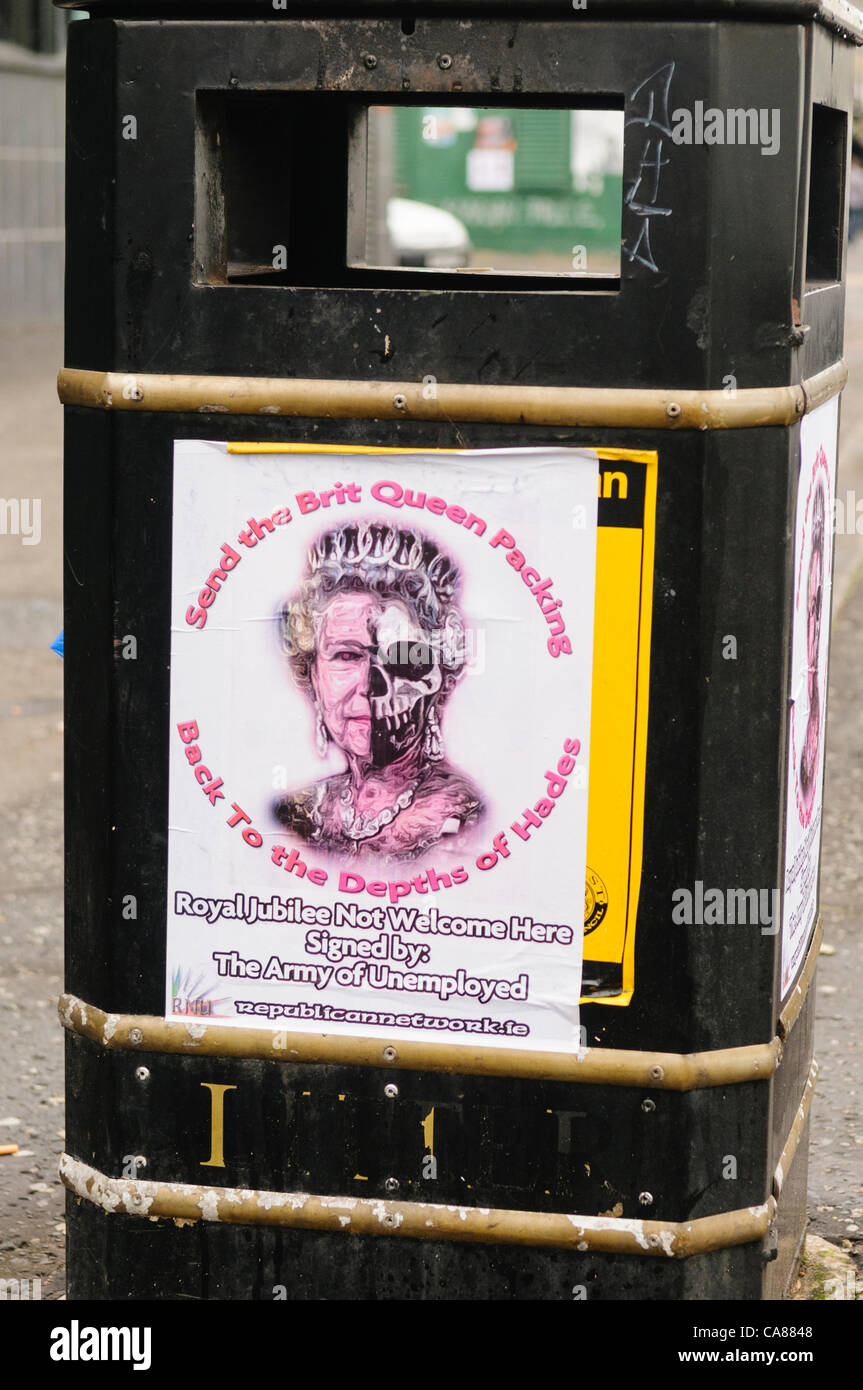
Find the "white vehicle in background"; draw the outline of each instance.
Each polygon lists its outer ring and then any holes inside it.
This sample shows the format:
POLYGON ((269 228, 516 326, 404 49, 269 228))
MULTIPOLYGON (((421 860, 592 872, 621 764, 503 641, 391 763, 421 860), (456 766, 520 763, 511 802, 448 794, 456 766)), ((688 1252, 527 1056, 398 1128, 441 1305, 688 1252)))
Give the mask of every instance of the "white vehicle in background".
POLYGON ((461 221, 452 214, 428 204, 401 198, 390 198, 387 204, 387 231, 396 264, 402 267, 459 268, 469 265, 472 247, 467 229, 461 221))

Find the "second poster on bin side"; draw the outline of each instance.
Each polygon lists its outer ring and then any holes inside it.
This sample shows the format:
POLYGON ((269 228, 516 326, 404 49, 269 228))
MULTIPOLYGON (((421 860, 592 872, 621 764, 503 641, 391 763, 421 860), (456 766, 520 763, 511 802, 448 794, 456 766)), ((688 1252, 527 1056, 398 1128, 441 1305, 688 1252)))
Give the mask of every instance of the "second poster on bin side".
POLYGON ((472 453, 341 452, 180 441, 175 446, 173 565, 167 1014, 296 1031, 567 1051, 578 1048, 589 771, 598 465, 595 451, 547 449, 472 453))

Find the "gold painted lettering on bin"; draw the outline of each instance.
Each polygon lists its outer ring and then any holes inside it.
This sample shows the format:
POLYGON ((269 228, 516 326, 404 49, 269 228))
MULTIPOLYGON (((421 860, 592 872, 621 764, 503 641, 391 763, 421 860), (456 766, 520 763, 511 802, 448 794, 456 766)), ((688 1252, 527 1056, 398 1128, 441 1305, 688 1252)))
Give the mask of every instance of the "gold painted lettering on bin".
POLYGON ((503 1244, 679 1259, 764 1239, 775 1217, 783 1175, 790 1168, 808 1116, 817 1068, 814 1062, 773 1182, 773 1193, 763 1204, 681 1222, 459 1206, 347 1196, 225 1188, 166 1182, 151 1182, 111 1177, 65 1153, 60 1158, 60 1177, 67 1190, 107 1211, 186 1222, 203 1220, 368 1236, 390 1236, 487 1244, 503 1244))

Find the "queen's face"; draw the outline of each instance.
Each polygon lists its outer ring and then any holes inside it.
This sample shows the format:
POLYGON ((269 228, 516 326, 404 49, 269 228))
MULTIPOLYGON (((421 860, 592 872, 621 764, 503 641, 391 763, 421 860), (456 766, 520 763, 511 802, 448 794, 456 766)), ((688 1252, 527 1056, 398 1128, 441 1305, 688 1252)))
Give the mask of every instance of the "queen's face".
POLYGON ((312 676, 312 685, 330 736, 339 747, 361 758, 369 758, 371 749, 371 708, 369 696, 371 661, 374 648, 374 620, 379 612, 379 603, 372 595, 359 593, 338 596, 324 609, 318 633, 317 653, 312 676))
POLYGON ((330 737, 342 749, 377 766, 387 766, 405 754, 421 739, 427 700, 437 693, 442 682, 439 661, 428 638, 402 601, 361 592, 336 596, 322 611, 317 628, 317 652, 311 678, 314 693, 330 737))

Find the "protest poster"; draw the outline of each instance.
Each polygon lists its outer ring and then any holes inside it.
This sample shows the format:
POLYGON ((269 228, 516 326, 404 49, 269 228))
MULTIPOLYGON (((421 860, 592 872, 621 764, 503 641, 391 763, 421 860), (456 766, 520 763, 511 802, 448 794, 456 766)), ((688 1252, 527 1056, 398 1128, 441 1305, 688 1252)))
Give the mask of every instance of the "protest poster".
POLYGON ((839 397, 834 398, 802 419, 800 431, 800 454, 795 533, 791 673, 789 715, 784 876, 782 905, 781 996, 786 997, 801 964, 816 921, 822 818, 829 635, 833 566, 833 522, 837 458, 839 397))
MULTIPOLYGON (((583 934, 596 928, 609 907, 608 879, 587 865, 598 507, 606 467, 596 450, 394 451, 176 441, 174 471, 167 1015, 310 1032, 565 1051, 578 1049, 583 934), (581 917, 593 885, 590 927, 581 917)), ((621 894, 611 879, 621 942, 637 902, 637 880, 621 894)), ((642 478, 637 506, 644 517, 648 455, 616 470, 618 497, 629 466, 642 478)), ((637 637, 646 598, 641 585, 634 601, 637 637)), ((626 868, 630 869, 632 826, 626 806, 626 868)), ((631 779, 631 748, 622 762, 631 779)))

